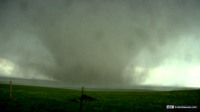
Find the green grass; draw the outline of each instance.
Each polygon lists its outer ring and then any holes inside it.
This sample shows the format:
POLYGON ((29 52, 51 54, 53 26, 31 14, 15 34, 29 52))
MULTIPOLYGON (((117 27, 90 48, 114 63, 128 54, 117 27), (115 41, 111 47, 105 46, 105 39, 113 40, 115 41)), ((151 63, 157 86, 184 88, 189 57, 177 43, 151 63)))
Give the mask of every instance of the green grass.
MULTIPOLYGON (((200 90, 193 90, 171 91, 148 91, 142 90, 144 91, 132 90, 128 91, 118 90, 113 91, 111 90, 93 91, 85 89, 84 93, 93 97, 98 100, 92 102, 86 101, 83 102, 83 112, 140 112, 144 111, 153 112, 159 111, 165 112, 165 111, 169 112, 170 111, 165 109, 167 104, 182 105, 198 105, 199 108, 200 100, 200 90)), ((12 98, 9 98, 9 85, 4 85, 0 84, 0 112, 79 112, 79 103, 71 102, 70 99, 73 98, 78 98, 82 92, 79 90, 63 89, 28 86, 13 85, 12 98)))

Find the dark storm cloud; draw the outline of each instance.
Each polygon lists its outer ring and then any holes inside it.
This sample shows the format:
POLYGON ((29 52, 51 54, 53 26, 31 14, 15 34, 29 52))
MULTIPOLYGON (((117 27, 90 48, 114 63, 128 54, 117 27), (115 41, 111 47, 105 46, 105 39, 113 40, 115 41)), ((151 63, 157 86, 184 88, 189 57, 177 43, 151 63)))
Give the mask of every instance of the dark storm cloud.
POLYGON ((199 22, 200 18, 199 9, 199 0, 190 0, 192 1, 180 0, 169 1, 161 0, 134 0, 136 1, 128 0, 83 0, 85 1, 77 0, 23 0, 10 1, 8 0, 1 0, 0 3, 0 57, 10 60, 16 64, 25 78, 28 77, 28 73, 36 74, 33 76, 38 77, 37 73, 59 80, 80 84, 119 85, 129 84, 131 82, 136 82, 141 81, 145 78, 145 74, 140 76, 136 75, 134 78, 122 75, 127 66, 142 66, 153 67, 160 64, 162 60, 166 57, 171 48, 169 47, 165 48, 161 46, 168 45, 169 42, 179 41, 180 36, 187 34, 187 33, 199 36, 198 30, 200 25, 199 22))

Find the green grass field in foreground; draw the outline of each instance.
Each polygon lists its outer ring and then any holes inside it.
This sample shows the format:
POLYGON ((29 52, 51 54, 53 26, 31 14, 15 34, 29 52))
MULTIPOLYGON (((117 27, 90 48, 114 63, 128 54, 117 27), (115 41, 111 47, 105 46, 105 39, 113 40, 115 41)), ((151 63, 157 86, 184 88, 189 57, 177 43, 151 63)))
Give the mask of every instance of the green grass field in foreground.
MULTIPOLYGON (((90 90, 89 92, 86 87, 84 93, 93 97, 97 99, 96 101, 83 101, 83 108, 82 112, 144 112, 146 111, 151 112, 155 112, 157 111, 162 112, 166 111, 168 112, 171 110, 166 110, 166 104, 181 105, 197 105, 199 109, 200 99, 200 90, 193 90, 171 91, 151 91, 127 90, 126 91, 120 90, 111 91, 107 90, 95 91, 90 90)), ((80 97, 81 91, 77 90, 52 88, 28 86, 13 85, 12 96, 11 100, 9 97, 9 85, 4 85, 0 84, 0 112, 79 112, 79 103, 71 102, 70 99, 80 97)))

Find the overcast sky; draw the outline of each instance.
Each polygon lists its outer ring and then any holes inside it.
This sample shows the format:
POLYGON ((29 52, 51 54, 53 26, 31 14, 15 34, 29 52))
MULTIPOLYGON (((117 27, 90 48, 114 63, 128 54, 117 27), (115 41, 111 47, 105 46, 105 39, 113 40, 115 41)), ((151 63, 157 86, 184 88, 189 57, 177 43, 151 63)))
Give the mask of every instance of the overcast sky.
POLYGON ((0 0, 0 76, 7 77, 12 77, 34 79, 41 79, 62 81, 74 84, 102 86, 102 85, 117 86, 136 85, 134 84, 151 85, 184 86, 189 87, 200 87, 200 0, 0 0))

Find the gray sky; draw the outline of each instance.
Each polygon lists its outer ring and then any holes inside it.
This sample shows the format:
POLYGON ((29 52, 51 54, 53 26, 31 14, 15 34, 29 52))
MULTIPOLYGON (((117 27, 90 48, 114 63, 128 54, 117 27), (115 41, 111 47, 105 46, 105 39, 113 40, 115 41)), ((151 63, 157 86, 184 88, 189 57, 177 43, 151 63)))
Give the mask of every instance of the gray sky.
POLYGON ((101 85, 117 86, 136 85, 134 84, 151 85, 184 86, 191 87, 200 87, 200 4, 199 0, 0 0, 0 76, 34 79, 40 79, 55 80, 68 82, 73 84, 103 86, 101 85))

